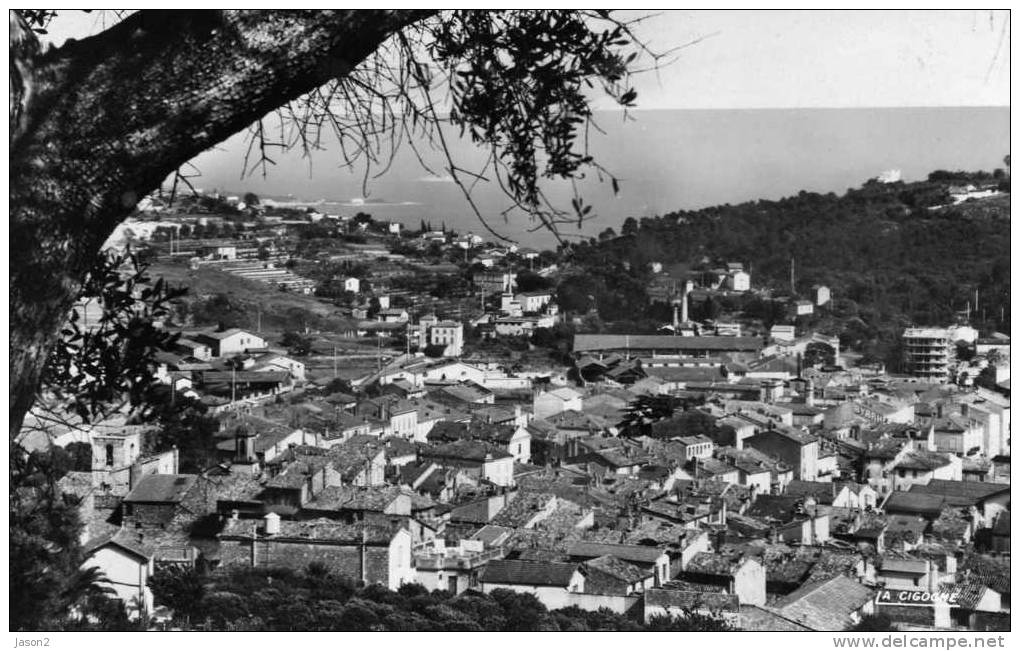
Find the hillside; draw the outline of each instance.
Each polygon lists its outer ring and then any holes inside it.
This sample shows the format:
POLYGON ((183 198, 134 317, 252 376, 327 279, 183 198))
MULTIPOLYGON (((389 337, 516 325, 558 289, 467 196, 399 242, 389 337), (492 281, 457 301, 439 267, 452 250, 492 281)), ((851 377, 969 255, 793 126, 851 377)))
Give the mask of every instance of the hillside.
MULTIPOLYGON (((952 205, 949 182, 930 181, 906 184, 870 182, 843 195, 806 193, 774 201, 761 201, 671 213, 655 218, 627 219, 620 235, 605 233, 598 239, 569 248, 568 254, 576 275, 561 287, 561 300, 577 303, 578 296, 591 295, 603 320, 636 322, 639 315, 649 316, 651 312, 645 287, 650 276, 649 266, 654 260, 666 266, 682 263, 693 271, 738 261, 751 270, 753 287, 771 290, 772 296, 790 296, 791 257, 795 268, 795 296, 807 297, 814 284, 826 284, 833 292, 831 333, 840 335, 846 345, 885 357, 905 325, 947 325, 969 304, 973 311, 975 290, 979 293, 979 310, 972 312, 972 324, 979 329, 1008 331, 1009 326, 1010 214, 1008 193, 952 205)), ((582 310, 587 305, 567 306, 582 310)))
POLYGON ((187 287, 188 291, 181 301, 177 317, 178 325, 216 325, 220 322, 233 326, 254 329, 261 318, 262 332, 271 333, 299 329, 334 330, 337 323, 342 320, 333 306, 311 296, 281 291, 269 285, 205 266, 193 271, 186 263, 164 259, 153 262, 148 273, 154 278, 163 277, 170 285, 187 287))

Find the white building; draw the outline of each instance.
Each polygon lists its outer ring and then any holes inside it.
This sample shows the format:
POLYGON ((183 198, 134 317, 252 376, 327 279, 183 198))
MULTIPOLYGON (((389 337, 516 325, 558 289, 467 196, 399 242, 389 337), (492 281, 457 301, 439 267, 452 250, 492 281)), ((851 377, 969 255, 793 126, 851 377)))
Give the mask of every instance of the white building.
POLYGON ((208 345, 213 357, 227 357, 243 353, 252 350, 266 349, 266 341, 258 336, 243 330, 231 328, 223 331, 206 331, 195 335, 192 339, 200 343, 208 345))
POLYGON ((459 357, 463 351, 463 344, 464 336, 462 323, 453 321, 437 321, 428 330, 428 340, 430 345, 444 347, 443 354, 444 357, 459 357))
POLYGON ((826 286, 822 285, 818 285, 813 288, 815 293, 815 304, 820 307, 830 302, 831 298, 831 290, 826 286))
POLYGON ((547 418, 566 411, 582 411, 583 395, 567 386, 558 389, 537 393, 533 399, 534 418, 539 419, 547 418))
POLYGON ((345 291, 356 293, 360 293, 360 280, 357 278, 351 277, 344 280, 344 287, 345 291))

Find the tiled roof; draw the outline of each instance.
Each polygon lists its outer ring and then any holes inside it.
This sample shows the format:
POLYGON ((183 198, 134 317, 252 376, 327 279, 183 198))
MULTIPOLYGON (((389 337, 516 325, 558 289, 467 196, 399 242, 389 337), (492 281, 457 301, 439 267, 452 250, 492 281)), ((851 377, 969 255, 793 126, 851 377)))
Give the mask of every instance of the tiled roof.
POLYGON ((929 570, 927 562, 922 559, 907 559, 883 557, 881 560, 881 572, 889 572, 922 575, 927 574, 929 570))
POLYGON ((911 486, 909 493, 918 493, 944 497, 946 502, 954 506, 968 506, 975 505, 988 498, 997 495, 1010 492, 1010 485, 971 481, 958 481, 933 479, 926 485, 915 484, 911 486))
MULTIPOLYGON (((315 540, 337 544, 358 544, 363 541, 378 544, 388 544, 401 527, 363 524, 346 524, 325 518, 301 521, 280 520, 280 532, 272 537, 279 539, 315 540)), ((221 537, 238 537, 249 538, 252 534, 252 520, 228 520, 220 534, 221 537)))
POLYGON ((197 475, 171 475, 155 474, 144 476, 123 500, 127 502, 179 503, 185 495, 195 484, 198 479, 197 475))
POLYGON ((474 540, 481 540, 485 546, 489 547, 501 544, 515 531, 510 528, 488 524, 484 526, 472 535, 470 538, 474 540))
POLYGON ((477 441, 468 441, 462 440, 441 445, 422 448, 421 456, 440 460, 447 459, 471 461, 480 463, 484 461, 513 457, 510 453, 492 445, 477 441))
POLYGON ((635 562, 645 564, 654 563, 665 553, 661 548, 638 545, 612 544, 589 542, 577 542, 567 548, 567 553, 573 557, 592 559, 607 555, 611 555, 628 562, 635 562))
POLYGON ((792 480, 787 486, 785 495, 799 497, 814 497, 820 504, 832 504, 838 488, 831 482, 818 482, 799 480, 792 480))
POLYGON ((516 528, 523 527, 539 512, 549 507, 549 503, 555 501, 556 497, 551 494, 520 491, 520 493, 516 498, 509 502, 492 518, 491 523, 496 525, 516 528))
POLYGON ((944 467, 950 464, 950 458, 946 455, 928 451, 914 450, 906 454, 903 459, 896 464, 895 468, 929 471, 944 467))
POLYGON ((635 583, 652 576, 652 570, 648 569, 642 569, 630 563, 611 555, 605 555, 586 561, 583 565, 587 568, 591 568, 608 575, 616 579, 629 584, 635 583))
POLYGON ((891 513, 902 513, 936 515, 940 513, 946 501, 942 495, 911 490, 907 492, 897 491, 892 493, 882 507, 887 511, 891 513))
POLYGON ((344 510, 373 511, 381 512, 396 500, 402 493, 401 488, 396 486, 373 487, 329 486, 319 492, 311 502, 306 505, 308 509, 328 511, 344 510))
POLYGON ((712 552, 698 552, 688 563, 684 571, 686 573, 723 576, 732 576, 740 565, 740 558, 732 558, 725 555, 712 552))
POLYGON ((815 631, 843 631, 851 622, 850 615, 860 610, 874 595, 874 591, 847 577, 838 576, 828 580, 805 585, 777 601, 773 608, 783 616, 802 624, 815 631))
POLYGON ((507 560, 491 560, 483 569, 478 580, 483 583, 495 583, 515 585, 552 586, 566 588, 577 570, 577 565, 572 563, 533 561, 507 560))
POLYGON ((133 533, 120 529, 88 541, 84 546, 83 550, 87 556, 107 545, 115 545, 141 558, 148 559, 152 557, 155 550, 151 545, 146 544, 139 534, 133 533))
POLYGON ((759 632, 798 632, 811 630, 805 626, 783 616, 769 608, 747 604, 740 604, 740 612, 741 630, 759 632))

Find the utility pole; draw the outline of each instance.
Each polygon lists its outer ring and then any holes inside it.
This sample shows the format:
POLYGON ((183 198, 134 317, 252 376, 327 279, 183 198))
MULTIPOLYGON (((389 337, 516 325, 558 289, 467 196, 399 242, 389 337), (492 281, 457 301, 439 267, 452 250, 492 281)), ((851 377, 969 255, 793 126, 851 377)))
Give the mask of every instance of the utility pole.
POLYGON ((794 259, 791 255, 790 264, 790 280, 791 296, 795 295, 795 264, 794 259))
POLYGON ((333 376, 335 380, 338 374, 337 367, 337 354, 335 342, 332 347, 333 369, 333 376))
POLYGON ((232 376, 231 383, 231 403, 236 402, 236 366, 232 362, 231 367, 232 376))

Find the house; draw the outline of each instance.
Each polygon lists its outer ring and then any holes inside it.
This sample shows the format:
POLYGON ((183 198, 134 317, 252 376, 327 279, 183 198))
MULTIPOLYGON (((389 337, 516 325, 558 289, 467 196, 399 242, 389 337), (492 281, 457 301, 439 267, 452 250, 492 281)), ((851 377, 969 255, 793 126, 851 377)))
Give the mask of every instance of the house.
POLYGON ((769 332, 770 340, 777 341, 793 342, 796 337, 795 326, 789 325, 773 325, 769 332))
POLYGON ((376 437, 369 435, 356 436, 341 444, 333 447, 329 451, 332 467, 339 475, 340 483, 344 485, 361 486, 377 486, 385 484, 386 453, 383 443, 376 437))
POLYGON ((697 585, 712 586, 738 598, 740 604, 764 605, 766 601, 766 575, 764 567, 757 561, 748 557, 733 557, 711 552, 702 552, 695 555, 680 574, 681 580, 697 585))
POLYGON ((818 477, 818 437, 802 431, 777 425, 768 430, 762 431, 745 439, 743 445, 780 460, 794 469, 794 478, 813 482, 818 477))
POLYGON ((670 557, 664 549, 652 546, 601 543, 592 542, 575 542, 566 549, 566 553, 573 561, 584 562, 606 556, 611 556, 648 572, 653 578, 653 583, 656 587, 669 580, 670 574, 670 557))
POLYGON ((625 596, 643 592, 655 585, 656 577, 653 569, 647 567, 643 568, 608 554, 584 562, 581 570, 585 578, 585 593, 625 596))
POLYGON ((218 535, 221 565, 225 567, 261 567, 303 570, 312 562, 321 563, 337 574, 368 584, 379 584, 396 591, 403 583, 414 582, 414 569, 412 565, 412 536, 405 527, 376 524, 346 524, 325 518, 304 521, 282 520, 274 513, 268 513, 259 523, 230 517, 218 535))
POLYGON ((582 394, 568 387, 563 387, 549 391, 543 391, 536 394, 533 399, 533 405, 534 419, 545 419, 551 416, 567 411, 582 411, 582 394))
POLYGON ((814 304, 812 301, 804 300, 797 300, 793 302, 793 314, 796 316, 812 315, 814 311, 814 304))
POLYGON ((910 487, 909 494, 919 494, 942 498, 947 505, 960 509, 966 509, 973 517, 978 527, 991 527, 1002 512, 1008 515, 1010 503, 1010 487, 1001 484, 967 481, 933 479, 924 485, 916 484, 910 487))
POLYGON ((787 485, 785 495, 804 498, 812 497, 817 504, 827 505, 839 508, 847 508, 855 506, 850 488, 846 485, 838 485, 832 482, 811 482, 799 480, 793 480, 787 485))
POLYGON ((438 538, 414 550, 415 580, 430 590, 445 590, 453 594, 459 594, 469 589, 479 589, 479 577, 489 561, 500 558, 505 552, 496 545, 489 545, 479 539, 461 539, 456 546, 446 545, 444 539, 438 538))
POLYGON ((983 448, 984 434, 983 429, 978 421, 956 414, 951 414, 944 417, 934 419, 934 442, 936 451, 968 456, 980 452, 983 448))
POLYGON ((492 560, 484 568, 478 578, 482 592, 488 594, 497 589, 504 589, 534 595, 550 610, 570 605, 569 594, 584 592, 585 580, 579 564, 550 561, 492 560))
POLYGON ((387 323, 405 323, 409 320, 409 316, 406 310, 399 308, 389 308, 387 309, 381 309, 376 315, 376 319, 387 323))
POLYGON ((113 597, 123 603, 131 617, 137 617, 142 612, 151 613, 153 609, 153 596, 147 581, 155 572, 154 549, 140 540, 140 535, 122 529, 91 541, 84 546, 85 559, 82 568, 94 567, 103 573, 107 581, 106 586, 113 590, 113 597))
POLYGON ((434 443, 443 443, 461 440, 469 440, 482 441, 495 446, 513 455, 515 462, 525 464, 530 462, 531 454, 531 434, 525 426, 510 424, 495 424, 475 419, 467 423, 462 422, 438 421, 427 436, 428 441, 434 443))
POLYGON ((776 540, 786 542, 799 542, 803 544, 821 544, 830 538, 828 508, 819 508, 812 497, 802 498, 797 496, 760 494, 756 496, 753 503, 747 509, 744 515, 754 518, 770 527, 775 533, 776 540))
POLYGON ((815 285, 812 289, 815 295, 815 305, 820 307, 828 304, 831 300, 831 292, 830 288, 824 285, 815 285))
POLYGON ((914 450, 906 453, 897 461, 892 464, 892 476, 894 490, 901 491, 909 490, 911 486, 918 484, 924 485, 938 479, 949 480, 957 480, 962 479, 962 462, 960 458, 954 455, 941 454, 924 450, 914 450))
POLYGON ((305 373, 306 369, 305 364, 288 356, 273 353, 269 353, 255 357, 255 363, 252 369, 258 371, 285 371, 290 373, 293 379, 300 381, 304 381, 306 377, 305 373))
POLYGON ((728 263, 726 270, 726 278, 725 283, 730 290, 737 292, 744 292, 750 290, 751 275, 746 271, 741 263, 728 263))
POLYGON ((863 616, 873 614, 875 590, 844 576, 836 576, 827 580, 810 583, 779 599, 771 608, 781 616, 798 623, 813 631, 842 631, 859 622, 863 616))
POLYGON ((361 289, 361 282, 358 278, 354 277, 349 277, 344 279, 343 284, 345 292, 360 293, 361 289))
POLYGON ((504 450, 483 442, 462 440, 435 446, 429 446, 422 449, 420 455, 423 460, 430 460, 441 466, 463 469, 468 475, 489 481, 498 486, 513 486, 513 470, 514 456, 504 450))
POLYGON ((525 313, 538 313, 551 303, 553 297, 553 293, 547 290, 537 290, 517 294, 515 300, 521 305, 521 310, 525 313))
POLYGON ((198 475, 168 475, 154 474, 142 477, 122 501, 122 518, 125 526, 140 528, 148 527, 167 528, 173 525, 184 526, 194 519, 214 510, 214 504, 210 504, 203 482, 198 475))
POLYGON ((222 331, 209 330, 198 333, 192 337, 193 340, 208 347, 212 357, 221 358, 241 354, 251 350, 259 350, 267 348, 265 340, 258 336, 237 328, 230 328, 222 331))
POLYGON ((886 589, 893 590, 913 590, 932 591, 936 589, 939 583, 938 569, 931 560, 923 558, 882 556, 877 564, 876 571, 876 581, 886 589))

